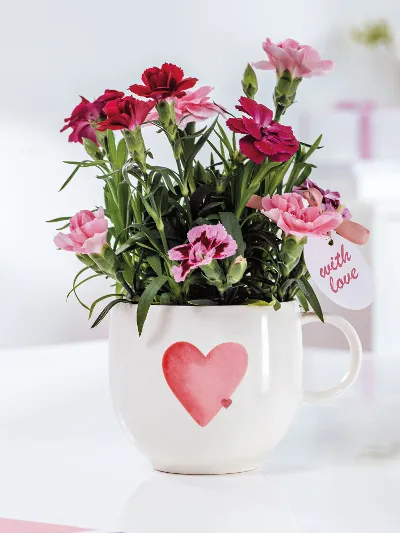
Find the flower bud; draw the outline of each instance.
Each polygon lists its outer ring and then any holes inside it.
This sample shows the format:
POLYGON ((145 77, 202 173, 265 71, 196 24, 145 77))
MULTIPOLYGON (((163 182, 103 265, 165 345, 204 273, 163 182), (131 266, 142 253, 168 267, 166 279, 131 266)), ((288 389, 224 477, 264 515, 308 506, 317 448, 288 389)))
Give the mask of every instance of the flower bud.
POLYGON ((141 127, 137 126, 133 131, 127 129, 123 131, 123 134, 129 151, 131 155, 133 160, 138 163, 139 166, 145 173, 146 169, 146 149, 141 131, 141 127))
POLYGON ((285 70, 282 74, 278 74, 278 80, 275 88, 274 95, 274 100, 275 106, 279 105, 285 109, 291 105, 292 105, 295 99, 298 86, 303 78, 292 78, 292 74, 289 70, 285 70))
POLYGON ((242 83, 243 90, 245 94, 248 98, 254 99, 255 96, 258 90, 258 84, 257 77, 254 70, 249 63, 246 68, 243 76, 242 83))
POLYGON ((228 270, 227 276, 227 280, 228 284, 232 285, 239 282, 242 278, 247 268, 247 260, 242 256, 237 256, 231 264, 228 270))
POLYGON ((224 276, 222 271, 217 261, 213 260, 207 265, 203 265, 199 267, 205 275, 207 279, 217 286, 222 286, 224 276))
POLYGON ((101 269, 101 271, 115 278, 116 273, 119 268, 119 262, 118 258, 110 246, 107 243, 103 248, 100 254, 90 254, 89 256, 92 261, 101 269))
POLYGON ((98 273, 101 272, 101 271, 96 263, 92 260, 88 254, 76 254, 76 257, 86 266, 98 273))
POLYGON ((99 148, 94 142, 84 137, 82 139, 83 145, 86 151, 90 157, 95 160, 102 159, 102 154, 99 148))
POLYGON ((293 235, 285 235, 282 242, 281 254, 281 258, 283 263, 282 272, 285 277, 288 277, 291 272, 297 264, 301 256, 304 246, 307 241, 306 237, 301 238, 293 235))
POLYGON ((96 139, 98 143, 102 148, 106 148, 106 143, 107 131, 100 131, 97 129, 96 128, 97 123, 93 121, 93 123, 91 123, 96 135, 96 139))
POLYGON ((183 151, 182 147, 178 133, 178 127, 177 129, 175 110, 173 102, 168 103, 166 100, 162 100, 158 102, 156 107, 161 124, 166 131, 168 135, 173 146, 174 154, 175 158, 178 159, 182 155, 183 151))

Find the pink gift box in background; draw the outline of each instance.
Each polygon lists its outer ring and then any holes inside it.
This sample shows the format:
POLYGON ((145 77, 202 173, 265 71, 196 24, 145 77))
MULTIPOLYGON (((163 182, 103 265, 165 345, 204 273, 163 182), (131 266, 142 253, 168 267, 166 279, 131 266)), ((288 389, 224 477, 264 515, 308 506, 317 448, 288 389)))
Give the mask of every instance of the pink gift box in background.
POLYGON ((398 132, 398 126, 400 119, 400 106, 381 105, 371 100, 357 101, 341 101, 329 108, 316 108, 310 113, 300 109, 293 109, 291 122, 296 135, 306 143, 313 143, 320 134, 324 132, 322 144, 325 147, 316 154, 315 163, 350 164, 360 161, 387 160, 398 161, 400 150, 400 136, 398 132))

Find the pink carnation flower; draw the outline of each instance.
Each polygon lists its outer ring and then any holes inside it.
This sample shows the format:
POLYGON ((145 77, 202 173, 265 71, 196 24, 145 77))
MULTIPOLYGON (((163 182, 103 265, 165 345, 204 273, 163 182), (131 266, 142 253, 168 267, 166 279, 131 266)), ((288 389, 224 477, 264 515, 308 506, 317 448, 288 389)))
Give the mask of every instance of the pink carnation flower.
MULTIPOLYGON (((224 109, 216 104, 211 100, 209 95, 213 88, 209 86, 205 86, 192 91, 188 91, 185 95, 180 98, 167 98, 168 102, 174 102, 176 121, 179 128, 183 130, 189 122, 199 122, 215 116, 219 113, 223 113, 224 109)), ((152 110, 146 120, 158 120, 158 114, 156 110, 152 110)))
POLYGON ((321 213, 319 207, 304 207, 302 196, 296 193, 286 193, 281 195, 266 196, 262 200, 262 212, 275 223, 284 233, 299 236, 324 237, 331 231, 336 229, 343 221, 342 215, 333 211, 326 211, 321 213))
POLYGON ((54 242, 58 248, 68 251, 72 251, 78 254, 100 254, 107 242, 108 223, 104 216, 104 211, 101 207, 94 213, 87 210, 83 210, 74 215, 70 221, 70 233, 66 234, 61 232, 56 235, 54 242))
POLYGON ((203 225, 192 228, 187 235, 189 243, 177 246, 171 249, 168 254, 171 260, 181 261, 181 265, 172 267, 172 273, 176 282, 183 282, 190 271, 204 265, 208 265, 215 259, 223 259, 235 254, 237 249, 237 243, 227 232, 224 226, 220 222, 216 225, 203 225))
POLYGON ((286 70, 290 71, 293 78, 298 78, 324 75, 333 69, 333 61, 329 60, 322 60, 319 54, 315 49, 308 45, 302 45, 292 39, 287 39, 275 45, 268 37, 263 44, 263 50, 267 53, 268 61, 261 61, 253 63, 254 67, 264 70, 276 70, 279 76, 286 70))

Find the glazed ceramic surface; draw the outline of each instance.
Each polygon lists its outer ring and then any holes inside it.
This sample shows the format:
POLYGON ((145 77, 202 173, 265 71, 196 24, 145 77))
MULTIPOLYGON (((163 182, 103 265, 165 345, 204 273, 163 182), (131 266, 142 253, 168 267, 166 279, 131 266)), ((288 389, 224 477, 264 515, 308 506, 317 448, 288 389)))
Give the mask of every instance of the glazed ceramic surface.
POLYGON ((115 410, 126 432, 156 469, 169 472, 195 474, 209 474, 239 472, 256 468, 268 452, 275 447, 285 434, 301 401, 317 401, 332 397, 349 387, 357 376, 361 361, 361 346, 357 334, 350 324, 341 317, 327 315, 326 322, 338 327, 348 338, 350 350, 350 369, 339 385, 327 391, 305 393, 302 388, 302 325, 319 319, 313 314, 300 314, 297 302, 287 302, 277 311, 270 307, 244 306, 189 307, 183 306, 152 306, 140 338, 136 326, 136 307, 121 303, 112 310, 109 347, 109 367, 111 391, 115 410))

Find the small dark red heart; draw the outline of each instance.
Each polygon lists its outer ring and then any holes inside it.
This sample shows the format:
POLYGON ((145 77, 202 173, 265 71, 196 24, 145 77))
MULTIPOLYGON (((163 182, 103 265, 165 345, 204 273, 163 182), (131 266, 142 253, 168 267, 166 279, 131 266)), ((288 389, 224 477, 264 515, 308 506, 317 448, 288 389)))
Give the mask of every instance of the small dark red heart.
POLYGON ((221 405, 226 409, 232 404, 232 400, 230 399, 222 399, 221 401, 221 405))

